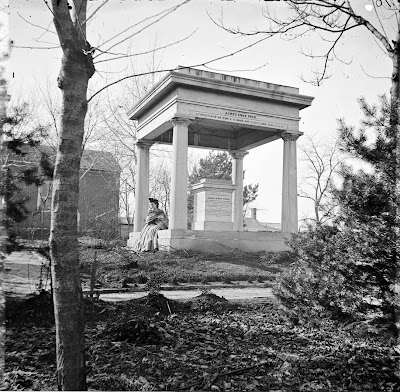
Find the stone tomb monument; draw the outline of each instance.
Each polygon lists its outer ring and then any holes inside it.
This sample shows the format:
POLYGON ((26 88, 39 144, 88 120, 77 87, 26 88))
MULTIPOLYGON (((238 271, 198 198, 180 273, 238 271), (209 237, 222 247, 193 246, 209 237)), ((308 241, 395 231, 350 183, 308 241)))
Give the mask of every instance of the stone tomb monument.
MULTIPOLYGON (((280 85, 191 68, 181 67, 171 72, 148 92, 128 113, 129 118, 137 123, 137 163, 134 232, 130 233, 128 246, 133 246, 144 225, 148 208, 149 186, 149 150, 153 144, 172 144, 172 163, 169 226, 168 230, 159 230, 159 245, 167 249, 188 249, 218 253, 241 249, 247 251, 273 251, 285 249, 284 238, 298 230, 297 195, 297 174, 296 141, 302 134, 299 128, 300 110, 309 107, 314 98, 299 94, 298 88, 280 85), (283 156, 281 233, 271 232, 244 232, 242 211, 243 205, 243 159, 251 149, 279 139, 283 139, 283 156), (220 216, 212 215, 203 202, 205 212, 201 212, 202 197, 207 198, 207 181, 197 189, 199 212, 191 230, 187 229, 188 146, 229 151, 232 158, 232 221, 227 221, 227 210, 220 216)), ((267 167, 260 175, 267 175, 267 167)))
POLYGON ((228 231, 234 231, 233 216, 233 199, 232 194, 235 188, 231 181, 227 180, 209 179, 202 179, 191 187, 191 190, 194 195, 194 219, 191 226, 192 230, 228 231))

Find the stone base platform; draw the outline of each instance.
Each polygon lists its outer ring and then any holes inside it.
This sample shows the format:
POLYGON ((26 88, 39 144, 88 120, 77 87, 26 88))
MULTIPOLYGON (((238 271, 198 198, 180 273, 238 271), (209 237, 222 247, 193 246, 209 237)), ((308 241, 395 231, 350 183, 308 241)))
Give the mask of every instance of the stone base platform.
MULTIPOLYGON (((229 253, 237 250, 249 252, 275 251, 273 252, 285 251, 289 249, 285 242, 285 238, 289 238, 289 234, 278 233, 274 232, 244 232, 222 231, 218 232, 214 231, 196 230, 160 230, 158 233, 160 250, 166 250, 170 251, 177 250, 187 250, 212 253, 216 254, 229 253)), ((139 237, 140 232, 131 232, 127 244, 128 248, 132 248, 139 237)))

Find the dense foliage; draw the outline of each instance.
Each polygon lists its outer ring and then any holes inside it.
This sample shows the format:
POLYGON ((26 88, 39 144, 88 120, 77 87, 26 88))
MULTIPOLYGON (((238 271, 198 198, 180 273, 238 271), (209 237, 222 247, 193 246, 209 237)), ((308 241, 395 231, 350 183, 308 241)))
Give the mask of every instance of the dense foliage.
POLYGON ((311 320, 322 315, 343 319, 361 319, 375 325, 383 325, 392 337, 396 337, 396 313, 395 288, 396 270, 398 266, 397 251, 397 241, 399 222, 396 213, 396 130, 388 124, 391 113, 389 102, 382 96, 380 107, 368 106, 364 100, 359 100, 365 117, 361 127, 358 131, 341 121, 339 132, 342 151, 349 154, 364 164, 358 171, 343 165, 341 172, 343 181, 341 187, 335 190, 334 194, 341 208, 330 226, 317 225, 293 237, 290 244, 296 253, 297 260, 292 267, 281 275, 275 293, 293 319, 311 320))
POLYGON ((43 138, 46 134, 46 128, 40 125, 33 128, 26 126, 29 108, 27 104, 21 104, 10 109, 9 113, 6 117, 4 123, 5 125, 3 129, 6 141, 2 143, 0 157, 2 168, 2 179, 0 189, 0 196, 5 200, 5 212, 2 223, 6 230, 7 234, 6 250, 10 253, 13 249, 18 248, 13 231, 13 223, 18 223, 24 221, 27 217, 29 213, 26 204, 28 200, 26 195, 21 191, 26 187, 32 185, 40 186, 44 180, 52 176, 52 165, 45 154, 41 154, 39 167, 28 163, 20 164, 20 157, 27 155, 28 149, 37 148, 43 138))
POLYGON ((206 157, 199 160, 199 163, 194 165, 193 169, 189 179, 190 183, 194 183, 197 179, 207 178, 229 180, 231 179, 232 167, 232 160, 227 152, 220 152, 218 153, 210 152, 206 157))

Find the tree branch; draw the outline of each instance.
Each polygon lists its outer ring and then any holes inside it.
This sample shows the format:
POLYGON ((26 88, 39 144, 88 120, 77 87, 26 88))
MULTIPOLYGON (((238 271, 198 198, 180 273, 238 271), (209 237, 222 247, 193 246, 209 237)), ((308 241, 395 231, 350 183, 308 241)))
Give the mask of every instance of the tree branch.
POLYGON ((51 47, 47 47, 31 46, 26 46, 12 45, 12 48, 35 49, 44 49, 48 50, 49 49, 59 49, 60 47, 59 45, 51 47))
MULTIPOLYGON (((131 57, 148 54, 160 50, 164 49, 182 42, 188 39, 197 32, 198 28, 196 30, 186 37, 182 39, 153 49, 148 51, 138 53, 130 54, 116 53, 104 52, 101 50, 102 53, 116 55, 116 56, 120 55, 120 57, 110 58, 111 59, 100 60, 96 62, 93 63, 96 64, 103 62, 115 60, 123 58, 131 57)), ((99 50, 97 47, 96 50, 99 50)))
POLYGON ((268 63, 268 62, 265 63, 255 68, 249 69, 234 69, 236 70, 230 69, 218 69, 207 66, 203 66, 206 68, 216 72, 253 72, 262 68, 269 64, 268 63))
POLYGON ((18 16, 25 22, 30 25, 34 27, 36 27, 50 33, 57 35, 57 33, 53 31, 49 30, 49 29, 39 25, 37 25, 31 22, 26 19, 18 12, 18 16))
MULTIPOLYGON (((217 22, 209 13, 208 15, 212 22, 224 30, 233 34, 248 35, 269 35, 267 36, 295 34, 294 39, 299 37, 310 31, 319 31, 323 33, 331 33, 338 34, 338 36, 323 57, 325 57, 322 71, 316 74, 313 84, 320 85, 322 80, 328 78, 327 73, 328 63, 334 55, 336 59, 335 48, 345 33, 357 27, 362 26, 366 27, 372 34, 384 47, 387 55, 392 58, 395 50, 387 35, 381 20, 377 12, 378 22, 384 34, 365 18, 355 13, 351 5, 349 0, 338 1, 334 0, 306 0, 302 1, 294 0, 288 0, 285 3, 292 14, 283 19, 271 14, 268 8, 263 14, 269 23, 266 29, 258 29, 254 31, 243 31, 238 28, 237 29, 226 27, 221 19, 217 22)), ((397 17, 398 9, 394 15, 397 17)))
POLYGON ((113 37, 109 39, 97 48, 95 49, 99 49, 102 46, 121 35, 127 31, 146 21, 146 20, 154 18, 160 15, 162 15, 162 16, 144 27, 140 30, 134 33, 120 41, 112 45, 107 49, 103 51, 98 55, 94 57, 96 58, 98 57, 102 54, 107 53, 110 51, 109 50, 122 43, 136 35, 142 32, 149 27, 153 25, 164 18, 177 9, 189 2, 191 0, 186 0, 180 4, 169 9, 161 12, 159 14, 153 15, 139 22, 134 25, 129 27, 123 31, 119 33, 113 37))
POLYGON ((378 29, 377 29, 367 20, 360 16, 355 14, 350 4, 349 0, 346 0, 347 3, 349 8, 353 15, 353 19, 360 25, 364 25, 383 45, 386 49, 390 57, 392 57, 393 56, 394 48, 390 43, 390 41, 386 39, 386 37, 380 33, 378 29))
POLYGON ((140 76, 157 73, 166 72, 170 72, 179 69, 184 69, 202 66, 206 66, 206 65, 217 61, 226 58, 233 56, 236 54, 248 49, 256 45, 261 42, 265 41, 269 37, 265 37, 253 43, 231 53, 205 62, 193 65, 187 66, 182 66, 171 69, 166 69, 154 71, 145 72, 127 76, 110 83, 99 90, 88 99, 88 103, 97 95, 106 89, 124 80, 140 76))
POLYGON ((82 24, 83 27, 103 6, 107 4, 109 0, 105 0, 105 2, 100 5, 82 24))

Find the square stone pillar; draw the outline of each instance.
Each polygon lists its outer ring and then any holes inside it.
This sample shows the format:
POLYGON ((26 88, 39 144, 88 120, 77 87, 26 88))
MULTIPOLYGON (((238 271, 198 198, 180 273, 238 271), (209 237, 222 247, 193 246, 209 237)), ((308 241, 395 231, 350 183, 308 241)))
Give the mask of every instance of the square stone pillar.
POLYGON ((296 141, 301 134, 285 134, 281 137, 284 141, 283 156, 283 168, 282 191, 281 231, 284 233, 298 233, 298 215, 297 192, 297 160, 296 141))
POLYGON ((247 151, 239 150, 233 150, 229 152, 232 157, 232 183, 236 186, 233 195, 233 202, 232 215, 234 226, 234 231, 243 231, 243 157, 249 153, 247 151))
POLYGON ((136 184, 135 195, 135 204, 134 227, 134 232, 140 232, 145 225, 145 221, 147 214, 149 202, 148 200, 149 196, 149 150, 153 142, 138 141, 136 144, 137 150, 137 169, 135 179, 136 184))
POLYGON ((187 230, 187 209, 188 175, 187 163, 188 151, 188 128, 191 120, 182 118, 175 118, 171 120, 173 125, 172 162, 171 185, 169 224, 169 229, 176 229, 187 230))

